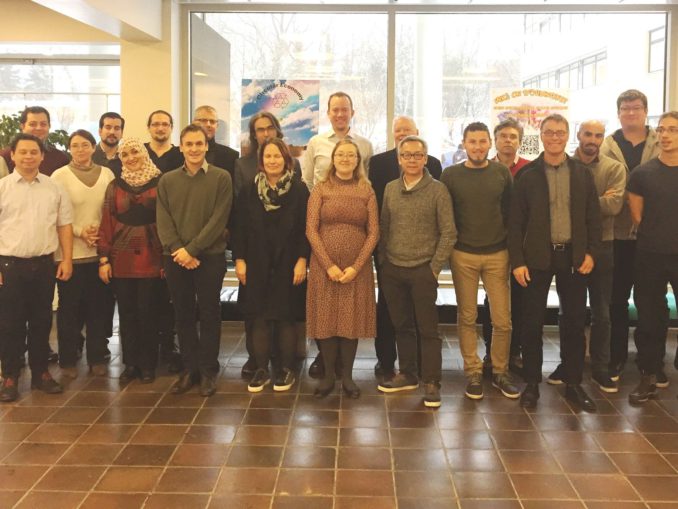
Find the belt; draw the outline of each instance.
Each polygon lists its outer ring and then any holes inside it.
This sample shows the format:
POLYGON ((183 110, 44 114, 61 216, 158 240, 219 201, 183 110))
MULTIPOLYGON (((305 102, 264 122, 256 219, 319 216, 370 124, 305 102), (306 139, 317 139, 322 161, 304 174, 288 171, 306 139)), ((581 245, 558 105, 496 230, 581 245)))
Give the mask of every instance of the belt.
POLYGON ((48 255, 44 255, 33 257, 20 257, 0 255, 0 260, 2 259, 11 261, 16 262, 35 262, 48 261, 53 261, 53 253, 48 255))
POLYGON ((571 243, 552 243, 551 246, 552 251, 565 251, 571 248, 571 243))

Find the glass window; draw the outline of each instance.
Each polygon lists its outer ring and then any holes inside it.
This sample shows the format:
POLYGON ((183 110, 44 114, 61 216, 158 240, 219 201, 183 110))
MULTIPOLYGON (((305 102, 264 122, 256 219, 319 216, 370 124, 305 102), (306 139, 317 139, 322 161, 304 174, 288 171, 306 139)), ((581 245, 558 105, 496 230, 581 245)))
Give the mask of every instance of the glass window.
POLYGON ((665 65, 665 27, 663 26, 649 32, 649 53, 648 68, 649 72, 654 72, 663 70, 665 65))

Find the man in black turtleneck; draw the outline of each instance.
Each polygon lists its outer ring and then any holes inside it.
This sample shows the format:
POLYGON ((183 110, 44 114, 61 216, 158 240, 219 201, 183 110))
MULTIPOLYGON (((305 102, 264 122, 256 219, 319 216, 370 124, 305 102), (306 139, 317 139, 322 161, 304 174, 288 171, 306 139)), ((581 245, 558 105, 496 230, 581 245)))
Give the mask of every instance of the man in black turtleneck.
POLYGON ((208 145, 208 151, 206 157, 208 163, 228 171, 234 181, 234 174, 235 162, 239 156, 239 152, 225 145, 216 142, 215 137, 218 125, 218 116, 215 108, 208 105, 203 105, 196 109, 194 115, 193 123, 201 126, 207 135, 208 145))

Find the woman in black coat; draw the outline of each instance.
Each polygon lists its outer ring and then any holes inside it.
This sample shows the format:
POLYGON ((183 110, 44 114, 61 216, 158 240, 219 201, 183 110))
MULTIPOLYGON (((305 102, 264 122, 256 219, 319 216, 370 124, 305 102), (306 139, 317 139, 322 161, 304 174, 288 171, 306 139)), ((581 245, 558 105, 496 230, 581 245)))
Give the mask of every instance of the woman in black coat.
POLYGON ((240 283, 238 304, 246 319, 253 322, 253 343, 257 369, 248 387, 249 392, 261 392, 270 382, 269 365, 273 339, 276 338, 280 360, 273 387, 275 391, 288 391, 296 381, 292 368, 296 346, 295 322, 304 318, 306 266, 311 251, 305 235, 306 211, 309 194, 305 185, 293 177, 294 161, 286 144, 277 138, 266 141, 260 146, 257 159, 259 171, 252 183, 244 187, 237 200, 232 244, 237 276, 240 283))

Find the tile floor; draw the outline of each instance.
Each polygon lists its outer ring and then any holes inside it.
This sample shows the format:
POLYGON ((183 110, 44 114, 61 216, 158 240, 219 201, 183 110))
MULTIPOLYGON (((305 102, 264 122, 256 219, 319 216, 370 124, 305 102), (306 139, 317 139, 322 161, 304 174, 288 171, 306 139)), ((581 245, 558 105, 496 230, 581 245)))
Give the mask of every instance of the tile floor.
MULTIPOLYGON (((121 390, 115 377, 120 371, 117 343, 111 345, 114 354, 109 378, 92 378, 85 371, 59 397, 27 392, 28 376, 22 378, 20 401, 0 408, 0 508, 164 508, 391 509, 511 508, 678 509, 678 377, 672 366, 676 344, 673 330, 667 348, 667 373, 673 385, 661 392, 661 398, 637 409, 628 405, 626 396, 638 377, 630 364, 618 395, 607 396, 591 387, 600 411, 593 415, 574 412, 561 396, 563 391, 543 384, 539 408, 530 414, 486 385, 486 398, 478 403, 465 399, 455 327, 445 325, 443 403, 439 411, 423 409, 421 394, 384 396, 377 393, 372 371, 374 361, 371 341, 361 343, 354 375, 364 393, 358 401, 344 398, 339 391, 320 402, 311 397, 314 384, 305 374, 290 393, 249 395, 238 373, 244 358, 241 323, 223 324, 222 366, 218 394, 206 400, 194 391, 179 397, 167 393, 174 378, 162 373, 153 385, 131 384, 121 390)), ((545 373, 554 367, 558 353, 551 328, 545 350, 545 373)))

